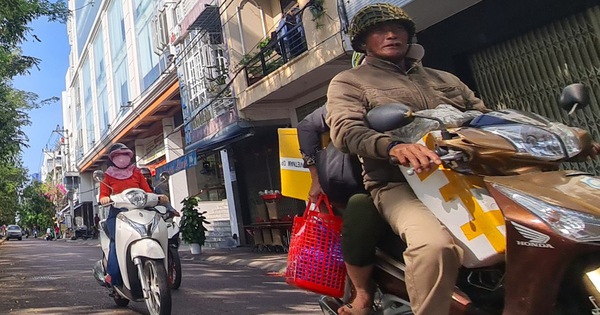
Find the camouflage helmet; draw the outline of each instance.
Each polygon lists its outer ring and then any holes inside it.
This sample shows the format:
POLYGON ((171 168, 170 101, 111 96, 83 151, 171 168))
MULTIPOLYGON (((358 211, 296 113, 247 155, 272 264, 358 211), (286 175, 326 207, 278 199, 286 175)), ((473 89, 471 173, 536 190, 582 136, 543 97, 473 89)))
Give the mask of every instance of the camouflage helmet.
POLYGON ((358 52, 365 53, 364 48, 362 46, 366 32, 372 27, 380 23, 395 21, 404 26, 408 32, 410 41, 416 32, 416 27, 414 21, 399 7, 386 3, 376 3, 365 7, 358 11, 351 21, 349 29, 349 35, 351 39, 351 44, 353 49, 358 52))

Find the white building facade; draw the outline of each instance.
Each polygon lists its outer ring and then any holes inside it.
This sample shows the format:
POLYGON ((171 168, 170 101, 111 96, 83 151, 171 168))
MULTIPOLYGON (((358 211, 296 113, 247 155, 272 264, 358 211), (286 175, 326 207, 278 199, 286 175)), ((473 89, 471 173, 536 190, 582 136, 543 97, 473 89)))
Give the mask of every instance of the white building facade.
MULTIPOLYGON (((71 50, 69 58, 70 64, 65 77, 66 89, 63 95, 63 120, 66 137, 69 142, 69 157, 73 167, 80 174, 79 202, 91 202, 97 207, 98 184, 93 182, 91 175, 94 170, 106 168, 107 151, 111 144, 118 142, 124 143, 135 152, 137 166, 154 169, 183 155, 182 137, 178 127, 182 122, 177 75, 173 64, 169 59, 169 50, 156 50, 153 40, 156 32, 153 20, 156 5, 155 1, 135 0, 102 0, 91 3, 83 0, 70 0, 69 9, 74 13, 67 26, 71 50)), ((185 173, 170 178, 168 190, 176 208, 180 208, 179 201, 188 196, 185 173)))

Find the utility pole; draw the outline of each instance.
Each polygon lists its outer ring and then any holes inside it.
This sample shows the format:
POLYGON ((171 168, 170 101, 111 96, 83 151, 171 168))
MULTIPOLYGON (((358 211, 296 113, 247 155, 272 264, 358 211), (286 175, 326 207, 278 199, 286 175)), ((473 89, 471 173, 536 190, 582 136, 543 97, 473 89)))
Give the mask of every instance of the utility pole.
POLYGON ((65 218, 67 228, 71 228, 72 224, 71 220, 74 215, 74 194, 75 190, 79 185, 79 175, 77 172, 73 172, 71 168, 70 153, 70 143, 69 139, 70 137, 67 129, 64 129, 57 125, 56 130, 52 131, 60 135, 62 137, 60 146, 62 151, 62 146, 66 146, 65 153, 64 151, 66 165, 63 180, 65 184, 65 188, 67 189, 67 195, 69 206, 69 211, 71 215, 65 218))
POLYGON ((65 146, 66 165, 65 172, 71 172, 70 154, 69 137, 68 130, 66 129, 61 129, 59 125, 57 125, 56 129, 52 132, 55 132, 61 136, 61 141, 60 145, 62 151, 62 146, 65 146))

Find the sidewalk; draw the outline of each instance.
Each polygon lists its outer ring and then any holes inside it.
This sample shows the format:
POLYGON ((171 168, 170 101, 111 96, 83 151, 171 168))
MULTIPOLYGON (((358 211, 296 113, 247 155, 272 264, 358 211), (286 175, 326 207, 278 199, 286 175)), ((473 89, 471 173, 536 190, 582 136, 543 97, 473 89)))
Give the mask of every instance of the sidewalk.
MULTIPOLYGON (((276 253, 254 252, 251 247, 239 247, 228 249, 215 249, 202 247, 202 253, 198 255, 192 255, 189 246, 183 242, 179 249, 179 254, 182 262, 189 261, 204 261, 215 264, 246 266, 253 268, 260 269, 269 273, 278 274, 284 274, 287 266, 287 253, 276 253)), ((85 240, 81 239, 76 240, 64 239, 59 239, 56 241, 61 241, 69 243, 74 243, 83 244, 91 246, 100 246, 99 239, 89 239, 85 240)))

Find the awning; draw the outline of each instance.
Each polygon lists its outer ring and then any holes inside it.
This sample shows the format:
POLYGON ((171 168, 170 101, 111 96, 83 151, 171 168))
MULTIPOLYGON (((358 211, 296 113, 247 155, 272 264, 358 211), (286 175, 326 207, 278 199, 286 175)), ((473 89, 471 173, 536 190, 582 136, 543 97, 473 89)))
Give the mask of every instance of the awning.
POLYGON ((219 11, 219 7, 215 5, 205 5, 203 10, 198 16, 194 22, 190 25, 188 29, 203 29, 211 33, 221 33, 221 24, 219 11))
POLYGON ((226 126, 209 136, 208 136, 189 145, 185 149, 187 153, 193 150, 198 150, 199 153, 205 153, 215 151, 223 148, 230 144, 254 135, 254 129, 252 124, 246 121, 238 121, 226 126))
POLYGON ((56 213, 60 216, 62 216, 67 213, 70 209, 70 205, 68 205, 66 206, 58 212, 56 213))

